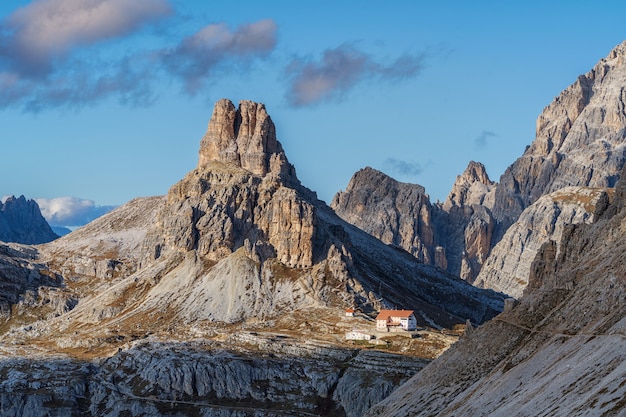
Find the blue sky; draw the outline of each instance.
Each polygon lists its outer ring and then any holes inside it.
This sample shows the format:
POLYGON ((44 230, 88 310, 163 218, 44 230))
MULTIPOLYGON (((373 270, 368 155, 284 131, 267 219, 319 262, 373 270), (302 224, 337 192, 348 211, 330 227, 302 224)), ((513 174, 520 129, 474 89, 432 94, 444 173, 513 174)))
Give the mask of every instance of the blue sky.
POLYGON ((265 103, 276 125, 278 137, 303 183, 327 202, 346 185, 355 170, 371 165, 402 181, 422 184, 433 200, 445 198, 454 181, 472 159, 484 163, 492 180, 496 180, 534 138, 535 119, 551 100, 626 37, 624 1, 441 1, 433 2, 415 1, 250 1, 226 2, 153 0, 35 0, 0 2, 0 195, 20 195, 53 201, 71 217, 72 206, 101 213, 100 206, 120 205, 135 197, 162 194, 196 165, 199 142, 206 128, 214 102, 224 97, 235 101, 248 99, 265 103))

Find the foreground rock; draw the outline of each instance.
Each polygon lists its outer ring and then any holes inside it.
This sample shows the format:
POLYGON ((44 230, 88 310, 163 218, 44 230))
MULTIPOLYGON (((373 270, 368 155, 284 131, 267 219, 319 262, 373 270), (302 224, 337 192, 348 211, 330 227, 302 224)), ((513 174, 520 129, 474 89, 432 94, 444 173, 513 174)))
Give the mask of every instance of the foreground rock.
POLYGON ((426 364, 423 360, 381 352, 362 352, 311 343, 302 344, 290 340, 262 339, 257 336, 246 335, 248 343, 263 342, 267 347, 262 351, 228 351, 213 342, 190 342, 180 343, 148 341, 140 342, 110 358, 94 363, 53 359, 30 360, 15 358, 0 362, 0 372, 6 376, 0 384, 0 404, 3 416, 70 416, 75 415, 114 416, 131 415, 154 416, 197 415, 209 416, 226 415, 248 416, 329 415, 361 416, 365 410, 382 399, 426 364))

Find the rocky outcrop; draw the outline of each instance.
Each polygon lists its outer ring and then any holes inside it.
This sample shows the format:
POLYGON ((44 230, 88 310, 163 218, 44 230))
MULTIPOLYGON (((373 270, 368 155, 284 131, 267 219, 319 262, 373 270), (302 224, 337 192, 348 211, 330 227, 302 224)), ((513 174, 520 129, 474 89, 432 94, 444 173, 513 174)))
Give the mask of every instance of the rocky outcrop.
POLYGON ((354 174, 345 191, 337 193, 333 199, 331 206, 336 213, 345 220, 384 242, 388 244, 399 246, 425 263, 437 265, 445 269, 446 258, 437 255, 438 246, 435 235, 435 229, 432 218, 432 207, 424 188, 420 185, 403 183, 397 181, 377 170, 367 167, 354 174))
POLYGON ((368 167, 357 172, 350 181, 345 191, 336 194, 331 206, 340 217, 386 243, 400 247, 427 264, 435 265, 470 282, 474 280, 490 251, 495 222, 488 207, 493 203, 495 184, 489 178, 483 165, 472 161, 462 175, 458 176, 453 188, 445 203, 432 205, 423 187, 416 184, 400 183, 381 172, 368 167))
MULTIPOLYGON (((42 415, 61 416, 160 416, 179 415, 184 409, 185 415, 253 415, 262 417, 309 414, 354 417, 361 416, 365 410, 382 399, 425 366, 426 361, 395 354, 351 350, 285 340, 279 343, 268 340, 265 352, 258 352, 225 350, 213 342, 138 342, 97 364, 89 364, 78 361, 52 359, 30 362, 20 357, 0 362, 0 372, 5 376, 0 383, 0 407, 3 416, 33 417, 42 415)), ((239 338, 254 342, 255 336, 242 334, 239 338)))
POLYGON ((290 175, 294 175, 292 167, 288 165, 281 145, 277 140, 275 127, 263 104, 244 100, 240 102, 238 110, 230 100, 222 99, 215 104, 213 112, 206 134, 202 139, 199 154, 199 168, 205 167, 212 162, 218 162, 235 167, 240 167, 256 175, 263 176, 269 172, 276 174, 290 171, 290 175))
POLYGON ((573 224, 594 222, 607 208, 613 189, 606 189, 582 187, 566 187, 558 191, 542 197, 525 210, 518 219, 507 231, 502 239, 493 249, 491 255, 483 266, 476 280, 475 285, 485 288, 489 288, 506 293, 512 297, 519 298, 527 285, 531 269, 531 264, 542 245, 551 240, 557 242, 556 250, 560 250, 560 243, 563 232, 567 225, 573 224))
POLYGON ((76 304, 75 295, 63 288, 63 280, 61 276, 51 271, 48 266, 38 261, 38 252, 31 247, 14 244, 0 244, 0 325, 12 318, 18 318, 24 321, 40 318, 48 318, 55 317, 72 309, 76 304))
POLYGON ((473 283, 490 252, 496 222, 491 212, 496 184, 489 179, 485 167, 480 163, 471 160, 463 174, 457 177, 452 189, 445 202, 439 206, 440 210, 436 212, 435 221, 439 235, 448 257, 448 271, 471 283, 473 283))
POLYGON ((501 235, 519 216, 523 210, 542 196, 568 186, 613 187, 619 177, 619 173, 626 159, 624 132, 626 128, 626 41, 618 46, 589 72, 581 76, 549 105, 538 118, 536 138, 520 158, 505 171, 495 194, 494 215, 503 225, 501 235))
POLYGON ((560 242, 548 241, 540 248, 530 269, 529 282, 523 296, 492 321, 472 331, 412 379, 368 412, 367 416, 447 416, 470 415, 508 416, 587 415, 622 415, 624 408, 623 398, 626 393, 623 343, 625 334, 626 300, 625 260, 626 240, 623 232, 626 215, 624 208, 626 181, 620 181, 616 190, 615 203, 608 206, 598 220, 592 224, 567 225, 563 230, 560 242))
POLYGON ((59 237, 52 230, 42 215, 38 205, 34 200, 26 200, 24 196, 17 198, 13 196, 7 199, 3 204, 0 200, 0 241, 27 244, 39 244, 49 242, 59 237))
POLYGON ((457 177, 449 194, 443 205, 443 210, 449 212, 453 206, 461 207, 479 205, 491 209, 493 206, 495 189, 497 184, 490 179, 483 164, 471 160, 465 171, 457 177))

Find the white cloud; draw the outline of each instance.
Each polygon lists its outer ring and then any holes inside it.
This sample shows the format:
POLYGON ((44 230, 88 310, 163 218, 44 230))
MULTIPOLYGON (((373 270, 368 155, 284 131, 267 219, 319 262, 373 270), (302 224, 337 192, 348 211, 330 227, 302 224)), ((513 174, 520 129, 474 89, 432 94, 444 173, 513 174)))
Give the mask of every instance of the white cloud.
POLYGON ((125 35, 136 30, 145 23, 171 14, 172 10, 167 0, 37 0, 17 10, 3 21, 0 26, 0 32, 5 32, 3 52, 5 56, 21 72, 34 75, 50 72, 53 59, 65 54, 75 47, 92 44, 100 41, 125 35))
POLYGON ((41 198, 36 198, 35 201, 37 202, 44 217, 50 225, 55 226, 74 227, 84 225, 114 209, 116 206, 96 206, 94 201, 90 200, 73 197, 60 197, 51 199, 41 198))

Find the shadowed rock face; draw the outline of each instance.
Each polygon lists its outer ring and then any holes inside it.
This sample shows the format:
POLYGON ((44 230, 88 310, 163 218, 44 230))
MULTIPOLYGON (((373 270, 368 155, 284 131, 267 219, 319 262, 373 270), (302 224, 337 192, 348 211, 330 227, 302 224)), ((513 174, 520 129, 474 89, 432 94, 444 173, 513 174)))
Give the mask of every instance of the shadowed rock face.
POLYGON ((423 186, 398 182, 385 174, 369 167, 367 167, 354 174, 345 191, 337 193, 333 199, 331 206, 340 217, 386 243, 401 247, 422 261, 428 264, 434 264, 445 269, 445 258, 437 257, 437 246, 432 218, 432 212, 433 208, 423 186))
POLYGON ((19 198, 9 197, 4 203, 0 202, 0 241, 21 243, 26 244, 38 244, 52 241, 58 237, 52 230, 42 215, 38 205, 34 200, 26 200, 24 196, 20 196, 19 198))
POLYGON ((399 246, 425 263, 437 266, 472 283, 489 253, 495 221, 486 207, 493 203, 495 184, 489 178, 483 165, 472 160, 462 175, 458 176, 452 191, 444 204, 431 204, 424 188, 416 184, 401 183, 381 172, 368 167, 355 173, 345 191, 337 193, 330 205, 339 216, 386 243, 399 246))

